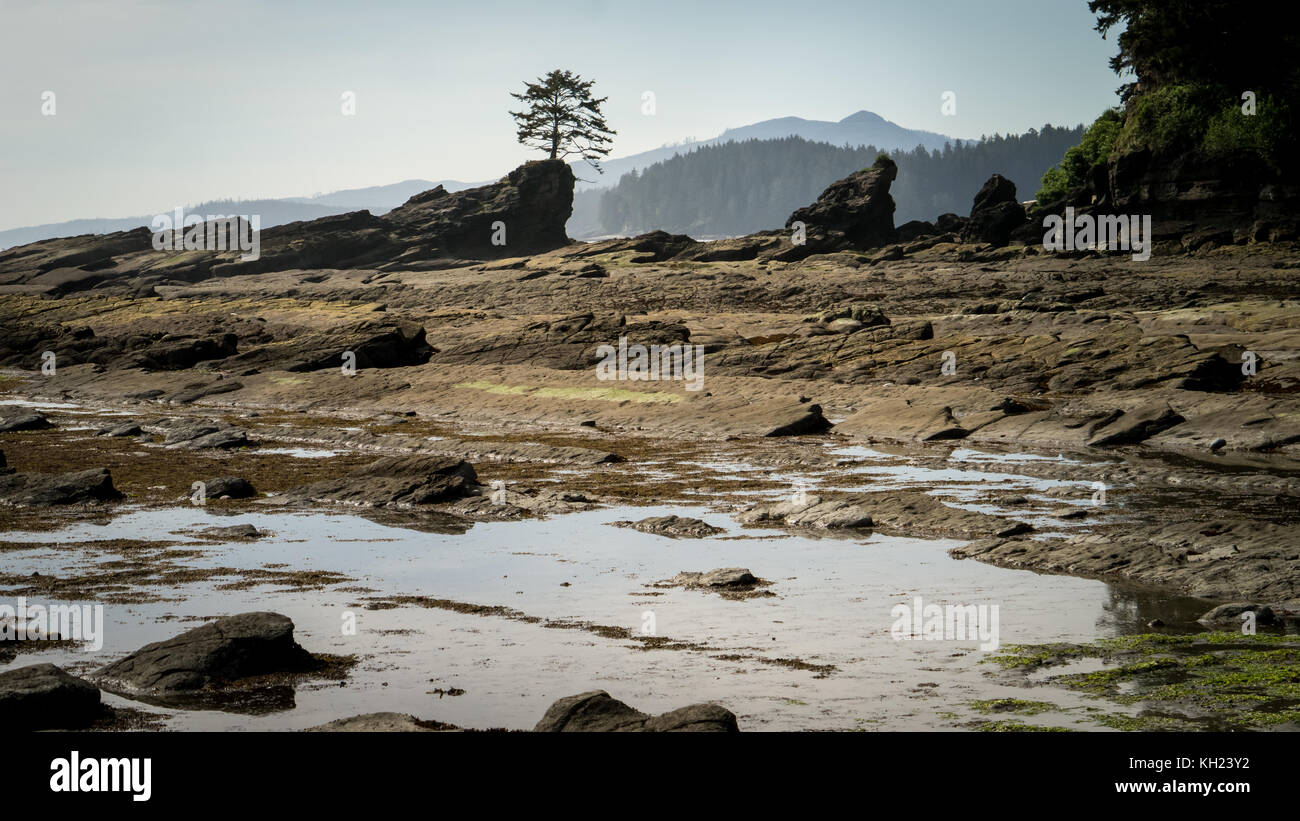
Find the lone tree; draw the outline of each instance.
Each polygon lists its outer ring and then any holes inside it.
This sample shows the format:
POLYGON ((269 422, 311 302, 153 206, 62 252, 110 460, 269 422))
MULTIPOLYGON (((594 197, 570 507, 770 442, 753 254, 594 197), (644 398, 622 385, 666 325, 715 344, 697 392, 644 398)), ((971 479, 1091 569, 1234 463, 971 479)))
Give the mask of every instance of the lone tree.
POLYGON ((586 81, 571 72, 556 69, 534 83, 525 82, 525 93, 514 93, 510 95, 528 105, 526 111, 510 112, 518 124, 517 138, 521 144, 548 152, 551 159, 579 155, 601 174, 600 160, 610 153, 611 138, 617 133, 608 128, 599 107, 609 98, 593 98, 590 93, 595 81, 586 81))

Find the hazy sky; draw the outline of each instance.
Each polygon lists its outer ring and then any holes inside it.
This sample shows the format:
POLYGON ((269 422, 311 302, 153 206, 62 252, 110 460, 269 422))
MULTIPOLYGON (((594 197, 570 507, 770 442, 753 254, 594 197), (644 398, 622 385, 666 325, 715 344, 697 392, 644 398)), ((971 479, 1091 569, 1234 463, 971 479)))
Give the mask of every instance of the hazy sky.
POLYGON ((730 128, 784 115, 835 121, 864 108, 903 125, 965 138, 1090 121, 1115 100, 1119 80, 1106 66, 1116 44, 1097 35, 1084 0, 732 2, 583 0, 446 2, 434 0, 0 0, 0 229, 69 219, 149 214, 206 199, 298 196, 415 178, 475 181, 497 178, 534 154, 516 144, 509 92, 558 66, 596 80, 615 139, 614 157, 689 138, 706 139, 730 128), (941 94, 956 92, 957 116, 941 114, 941 94), (356 94, 356 116, 342 116, 341 94, 356 94), (656 114, 641 114, 642 92, 655 92, 656 114), (55 92, 55 116, 42 115, 42 93, 55 92))

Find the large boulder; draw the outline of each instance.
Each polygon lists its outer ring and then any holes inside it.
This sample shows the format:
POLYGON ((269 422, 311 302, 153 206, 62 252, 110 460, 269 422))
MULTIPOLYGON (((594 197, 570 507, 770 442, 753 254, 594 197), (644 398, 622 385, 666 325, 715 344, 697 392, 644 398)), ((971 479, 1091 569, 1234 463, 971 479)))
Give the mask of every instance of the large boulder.
POLYGON ((464 258, 486 258, 523 256, 552 250, 570 244, 564 228, 571 214, 575 179, 570 166, 559 160, 543 160, 525 163, 494 184, 450 193, 440 186, 412 197, 404 204, 385 215, 384 220, 394 226, 399 235, 437 244, 446 254, 464 258), (497 221, 504 224, 504 245, 494 245, 492 241, 497 221))
POLYGON ((291 673, 311 669, 313 658, 293 639, 294 624, 287 616, 269 612, 252 612, 222 618, 169 639, 148 645, 122 659, 97 670, 91 678, 109 689, 120 689, 128 692, 159 693, 196 690, 220 686, 242 678, 273 673, 291 673))
POLYGON ((613 698, 606 691, 593 691, 556 700, 533 730, 538 732, 739 732, 735 715, 721 706, 714 704, 696 704, 656 716, 651 716, 640 712, 613 698))
POLYGON ((795 259, 812 254, 844 249, 866 249, 880 247, 895 241, 896 234, 893 222, 895 203, 888 190, 897 175, 897 165, 883 155, 874 165, 835 182, 825 189, 815 202, 792 213, 785 226, 789 228, 796 222, 805 223, 806 241, 803 246, 795 246, 778 257, 784 259, 795 259))
POLYGON ((478 490, 477 476, 471 464, 458 458, 430 455, 385 457, 338 478, 324 480, 289 491, 283 497, 288 502, 326 502, 377 508, 400 508, 454 501, 478 490))
POLYGON ((84 471, 52 475, 33 473, 16 473, 0 475, 0 501, 22 506, 49 506, 120 500, 125 497, 114 487, 109 469, 99 468, 84 471))
POLYGON ((1016 185, 999 174, 993 174, 975 196, 970 216, 961 233, 961 239, 965 242, 976 242, 987 243, 997 246, 1005 246, 1009 241, 1012 233, 1027 221, 1026 211, 1016 198, 1016 185))
POLYGON ((10 432, 47 429, 53 427, 44 414, 27 408, 7 406, 0 409, 0 432, 10 432))
POLYGON ((100 690, 87 681, 71 675, 55 665, 46 663, 0 672, 0 724, 6 731, 62 729, 81 729, 93 722, 101 713, 100 690))

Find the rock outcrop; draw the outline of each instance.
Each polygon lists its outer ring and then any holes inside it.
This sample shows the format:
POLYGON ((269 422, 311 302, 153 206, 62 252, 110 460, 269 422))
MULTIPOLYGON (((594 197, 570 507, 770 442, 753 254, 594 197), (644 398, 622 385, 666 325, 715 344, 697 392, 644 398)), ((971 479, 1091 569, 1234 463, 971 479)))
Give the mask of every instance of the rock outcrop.
POLYGON ((478 490, 477 475, 469 463, 457 458, 419 455, 383 458, 336 479, 328 479, 288 491, 282 498, 288 502, 324 502, 376 508, 404 508, 454 501, 478 490))
MULTIPOLYGON (((298 269, 342 269, 369 268, 410 270, 436 267, 450 258, 488 259, 541 253, 570 244, 564 228, 571 213, 575 178, 569 166, 558 159, 527 162, 494 184, 455 192, 438 187, 414 196, 382 217, 361 211, 269 227, 260 231, 258 259, 241 260, 246 251, 175 252, 154 250, 150 229, 46 240, 0 252, 0 281, 21 291, 56 296, 109 286, 148 297, 156 286, 170 282, 193 283, 213 278, 298 269)), ((227 356, 234 351, 220 349, 227 341, 220 339, 164 346, 153 352, 136 351, 142 364, 169 369, 189 366, 184 361, 227 356)), ((15 350, 29 352, 34 348, 15 346, 15 350)))
POLYGON ((613 526, 630 528, 645 533, 673 538, 704 538, 725 532, 723 528, 713 526, 699 519, 669 515, 670 516, 651 517, 637 521, 621 521, 611 522, 613 526))
POLYGON ((656 716, 646 715, 613 698, 606 691, 593 691, 557 700, 534 728, 534 732, 738 732, 736 717, 732 712, 716 704, 696 704, 656 716))
POLYGON ((98 502, 118 501, 125 497, 114 487, 109 469, 100 468, 63 474, 13 473, 0 475, 0 501, 18 506, 51 506, 98 502))
POLYGON ((220 686, 242 678, 272 673, 300 672, 310 668, 313 658, 293 639, 294 623, 284 615, 268 612, 254 612, 221 618, 172 638, 148 645, 122 659, 97 670, 91 678, 108 689, 157 694, 175 691, 190 691, 220 686))
POLYGON ((98 688, 83 679, 73 676, 53 664, 44 663, 0 672, 0 726, 7 731, 67 729, 81 729, 92 723, 101 713, 100 692, 98 688))
POLYGON ((971 213, 961 232, 961 241, 987 243, 997 246, 1005 246, 1009 241, 1013 232, 1026 223, 1026 211, 1016 198, 1016 184, 998 174, 994 174, 981 188, 974 198, 971 213))
POLYGON ((794 260, 813 254, 845 249, 866 249, 884 246, 895 240, 896 234, 893 222, 895 203, 889 192, 890 186, 897 175, 897 165, 884 156, 871 166, 829 185, 812 205, 794 211, 785 224, 788 229, 796 222, 804 223, 807 241, 776 256, 780 260, 794 260))

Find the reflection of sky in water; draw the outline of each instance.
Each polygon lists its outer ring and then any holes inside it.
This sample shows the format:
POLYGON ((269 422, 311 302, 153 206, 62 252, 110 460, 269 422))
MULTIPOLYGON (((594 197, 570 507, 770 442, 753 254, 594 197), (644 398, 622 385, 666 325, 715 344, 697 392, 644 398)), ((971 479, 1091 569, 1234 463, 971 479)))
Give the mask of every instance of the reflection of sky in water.
POLYGON ((178 602, 105 606, 106 644, 98 655, 61 650, 22 655, 20 664, 54 661, 80 672, 201 622, 158 620, 171 615, 204 617, 261 609, 285 613, 295 621, 299 642, 315 652, 358 653, 363 659, 344 685, 300 686, 295 710, 256 718, 213 712, 175 712, 171 726, 203 729, 303 727, 362 712, 395 710, 469 726, 530 727, 557 697, 600 687, 641 709, 661 711, 702 700, 717 700, 737 712, 744 728, 852 728, 859 718, 878 717, 886 727, 940 727, 933 704, 1017 694, 983 677, 975 642, 893 641, 890 608, 921 595, 928 604, 998 604, 1002 642, 1078 641, 1133 631, 1156 615, 1170 623, 1194 619, 1202 604, 1155 599, 1090 580, 1009 570, 947 556, 955 542, 883 536, 816 539, 777 531, 739 528, 729 516, 696 507, 607 508, 538 521, 480 523, 462 535, 443 535, 390 527, 348 514, 247 513, 231 516, 193 507, 128 512, 105 524, 79 523, 57 533, 8 533, 5 538, 54 546, 0 552, 0 572, 66 574, 85 572, 116 555, 73 548, 72 542, 124 538, 194 541, 177 531, 248 522, 272 534, 258 541, 195 547, 205 552, 186 566, 252 568, 284 562, 290 570, 337 570, 379 593, 214 589, 236 577, 145 591, 184 598, 178 602), (370 611, 354 607, 365 595, 410 594, 512 608, 543 619, 580 621, 639 629, 645 611, 654 611, 658 636, 707 644, 713 652, 645 651, 584 631, 415 607, 370 611), (773 582, 777 597, 732 601, 697 591, 645 587, 679 572, 740 565, 773 582), (611 521, 670 514, 697 517, 728 530, 724 536, 773 537, 673 540, 606 525, 611 521), (725 652, 838 666, 828 679, 777 665, 713 658, 725 652), (943 701, 917 705, 916 682, 939 682, 943 701), (358 616, 359 635, 344 636, 339 625, 348 609, 358 616), (463 687, 466 696, 438 699, 429 689, 463 687))

